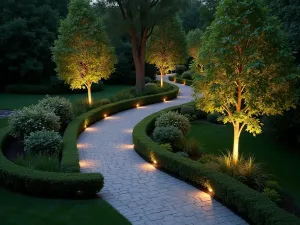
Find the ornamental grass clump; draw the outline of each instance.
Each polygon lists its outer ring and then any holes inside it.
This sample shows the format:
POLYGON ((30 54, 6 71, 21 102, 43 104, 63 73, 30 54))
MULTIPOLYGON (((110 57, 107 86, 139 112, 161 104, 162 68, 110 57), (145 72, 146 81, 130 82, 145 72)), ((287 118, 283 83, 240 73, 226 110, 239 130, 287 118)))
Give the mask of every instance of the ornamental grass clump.
POLYGON ((187 117, 178 113, 178 112, 169 111, 169 112, 163 114, 159 117, 157 119, 155 123, 155 126, 158 127, 165 127, 172 126, 178 129, 182 132, 183 135, 186 135, 190 129, 190 123, 187 117))
POLYGON ((9 125, 11 132, 12 136, 19 139, 23 139, 31 133, 36 131, 40 131, 44 130, 49 131, 60 131, 60 117, 56 115, 53 111, 46 108, 40 105, 31 105, 33 106, 25 107, 15 111, 9 118, 9 125))

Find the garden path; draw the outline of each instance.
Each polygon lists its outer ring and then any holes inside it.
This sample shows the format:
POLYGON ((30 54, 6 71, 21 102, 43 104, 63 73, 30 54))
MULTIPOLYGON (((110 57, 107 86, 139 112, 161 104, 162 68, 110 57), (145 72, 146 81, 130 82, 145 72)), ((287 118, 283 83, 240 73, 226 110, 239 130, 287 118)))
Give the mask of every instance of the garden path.
POLYGON ((80 164, 82 172, 101 172, 105 178, 105 184, 103 190, 98 194, 108 202, 135 225, 143 224, 152 225, 185 225, 243 225, 247 223, 242 219, 206 193, 181 180, 175 178, 157 169, 152 165, 144 160, 137 154, 133 148, 132 137, 132 130, 136 124, 149 115, 169 107, 179 105, 188 102, 192 100, 192 92, 190 87, 179 84, 175 84, 180 87, 180 93, 177 99, 161 103, 145 106, 135 109, 128 110, 108 117, 86 129, 78 138, 78 148, 80 156, 80 164))

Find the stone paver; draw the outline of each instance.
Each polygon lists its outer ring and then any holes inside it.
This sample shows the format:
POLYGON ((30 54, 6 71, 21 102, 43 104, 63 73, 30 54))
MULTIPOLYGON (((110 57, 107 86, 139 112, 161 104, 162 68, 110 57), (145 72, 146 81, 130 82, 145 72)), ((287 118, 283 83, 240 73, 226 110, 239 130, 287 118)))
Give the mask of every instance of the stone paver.
POLYGON ((137 154, 133 148, 132 139, 132 130, 137 123, 147 116, 163 109, 188 102, 192 100, 190 87, 182 85, 177 85, 181 87, 178 99, 163 103, 160 103, 129 110, 110 116, 88 128, 78 137, 78 148, 80 156, 81 172, 101 172, 105 178, 105 184, 100 196, 107 201, 135 225, 201 225, 242 225, 247 224, 245 221, 221 204, 212 198, 206 193, 157 169, 152 165, 146 162, 137 154))

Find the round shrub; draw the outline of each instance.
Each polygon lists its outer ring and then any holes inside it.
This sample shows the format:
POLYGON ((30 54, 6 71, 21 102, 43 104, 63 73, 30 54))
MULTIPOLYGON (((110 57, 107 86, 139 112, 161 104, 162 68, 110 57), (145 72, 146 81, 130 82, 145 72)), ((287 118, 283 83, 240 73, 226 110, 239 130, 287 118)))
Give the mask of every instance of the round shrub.
POLYGON ((271 200, 276 203, 280 202, 281 200, 281 198, 278 192, 274 189, 269 188, 265 188, 263 191, 263 194, 271 200))
POLYGON ((198 120, 208 119, 207 118, 208 114, 205 112, 201 110, 196 110, 195 115, 198 120))
POLYGON ((156 127, 154 130, 153 135, 154 141, 160 144, 163 144, 168 143, 173 144, 177 142, 182 139, 183 136, 181 131, 177 128, 173 126, 167 126, 165 127, 156 127))
POLYGON ((184 65, 177 65, 176 68, 176 72, 178 75, 182 75, 187 69, 188 68, 184 65))
POLYGON ((177 128, 181 131, 183 135, 186 135, 190 129, 190 123, 187 117, 178 113, 179 112, 177 112, 170 111, 166 113, 161 115, 162 116, 158 117, 155 123, 155 126, 158 127, 165 127, 172 126, 177 128))
POLYGON ((180 76, 184 79, 191 80, 193 79, 192 75, 192 71, 187 71, 183 72, 184 73, 180 76))
POLYGON ((157 85, 154 83, 147 83, 145 86, 144 94, 149 95, 153 94, 157 94, 159 90, 158 89, 157 85))
POLYGON ((60 117, 60 121, 62 124, 72 120, 74 115, 73 110, 72 104, 71 103, 68 99, 60 97, 54 97, 46 96, 45 98, 40 101, 39 101, 38 105, 53 111, 56 115, 60 117))
POLYGON ((32 105, 34 106, 25 107, 19 110, 16 110, 9 118, 9 125, 11 132, 12 136, 16 138, 23 139, 32 132, 44 130, 51 131, 59 131, 60 127, 60 118, 51 110, 45 108, 40 105, 32 105))
POLYGON ((182 139, 179 145, 180 146, 180 150, 186 153, 191 157, 200 157, 202 155, 201 152, 201 148, 200 144, 197 140, 193 138, 188 138, 190 139, 183 138, 185 139, 182 139))
POLYGON ((145 84, 151 83, 152 81, 153 80, 149 77, 144 77, 145 84))
POLYGON ((187 105, 185 105, 181 107, 180 113, 184 115, 188 115, 191 116, 195 115, 195 110, 193 106, 187 105))
POLYGON ((217 124, 222 124, 220 123, 222 122, 217 119, 221 116, 220 115, 219 113, 211 113, 213 114, 208 114, 207 116, 207 120, 212 123, 217 124))
POLYGON ((37 132, 32 132, 30 135, 25 138, 24 145, 24 149, 26 153, 27 154, 31 154, 35 155, 36 154, 49 155, 54 155, 59 154, 61 147, 61 146, 63 142, 61 137, 58 132, 50 131, 35 131, 37 132))

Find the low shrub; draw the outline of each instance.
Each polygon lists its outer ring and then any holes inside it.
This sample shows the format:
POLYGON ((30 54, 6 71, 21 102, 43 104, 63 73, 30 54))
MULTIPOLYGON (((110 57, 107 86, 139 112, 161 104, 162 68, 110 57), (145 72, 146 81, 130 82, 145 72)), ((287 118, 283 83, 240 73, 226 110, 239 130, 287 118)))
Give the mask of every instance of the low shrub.
POLYGON ((201 152, 201 148, 200 144, 196 139, 192 138, 182 138, 180 144, 180 150, 188 154, 189 157, 200 157, 202 155, 201 152))
POLYGON ((268 188, 273 189, 279 191, 281 188, 277 181, 272 180, 268 180, 267 182, 266 180, 265 187, 266 188, 268 188))
POLYGON ((60 127, 60 118, 51 110, 46 109, 39 105, 32 105, 34 106, 25 107, 19 110, 16 110, 9 118, 9 125, 11 133, 14 137, 19 139, 23 139, 31 133, 37 131, 45 130, 50 131, 59 131, 60 127))
POLYGON ((218 157, 212 154, 204 154, 198 159, 198 163, 199 162, 203 164, 209 163, 212 162, 216 162, 218 161, 218 157))
POLYGON ((276 203, 279 203, 281 200, 281 198, 279 194, 275 189, 266 188, 263 190, 263 194, 271 200, 276 203))
MULTIPOLYGON (((148 161, 155 159, 160 168, 172 173, 182 179, 207 188, 207 183, 213 190, 213 195, 217 197, 222 203, 235 209, 239 213, 248 218, 253 224, 268 225, 300 225, 300 220, 296 216, 289 213, 280 208, 263 194, 258 192, 233 178, 225 174, 210 168, 200 163, 167 151, 152 140, 147 134, 155 122, 155 119, 160 115, 160 111, 147 117, 135 126, 133 133, 133 141, 136 151, 148 161)), ((168 110, 175 110, 181 107, 173 107, 168 110)))
POLYGON ((188 115, 191 116, 195 115, 195 110, 193 106, 187 105, 185 105, 181 107, 180 113, 184 115, 188 115))
POLYGON ((176 155, 177 155, 184 158, 188 158, 190 156, 185 152, 177 152, 176 155))
POLYGON ((176 68, 176 74, 181 75, 187 70, 187 67, 184 65, 177 65, 176 68))
POLYGON ((58 156, 49 156, 41 154, 31 155, 33 154, 26 154, 26 156, 22 156, 17 158, 14 162, 15 164, 37 170, 52 172, 61 172, 59 164, 59 160, 58 156))
POLYGON ((180 84, 184 84, 190 86, 193 84, 193 80, 184 79, 180 77, 176 76, 169 76, 168 79, 173 82, 179 83, 180 84))
POLYGON ((181 131, 177 128, 173 126, 167 126, 165 127, 159 126, 154 129, 153 136, 154 139, 157 143, 162 144, 168 143, 172 145, 181 140, 183 136, 181 131))
POLYGON ((165 144, 160 144, 160 146, 171 152, 173 152, 173 150, 171 144, 167 143, 163 143, 165 144))
POLYGON ((32 155, 39 154, 51 156, 52 155, 59 155, 61 148, 63 142, 61 137, 58 132, 50 131, 38 131, 30 133, 30 135, 25 138, 24 145, 24 149, 26 154, 32 155))
POLYGON ((187 71, 183 72, 181 76, 183 79, 192 80, 193 80, 193 79, 192 75, 193 77, 192 71, 187 71))
POLYGON ((132 98, 136 97, 135 96, 131 91, 132 90, 125 90, 118 92, 113 98, 112 96, 111 102, 116 102, 132 98))
POLYGON ((144 77, 145 84, 151 83, 152 81, 153 80, 149 77, 144 77))
POLYGON ((53 111, 56 115, 60 117, 60 120, 61 124, 66 123, 72 120, 74 115, 72 103, 68 99, 60 97, 54 97, 46 96, 45 98, 40 101, 39 101, 38 105, 40 105, 40 106, 48 109, 53 111))
POLYGON ((201 110, 196 110, 195 113, 196 119, 200 120, 204 120, 205 119, 206 121, 208 114, 207 113, 201 110))
POLYGON ((89 103, 88 103, 87 99, 83 98, 82 99, 78 99, 74 104, 73 102, 73 107, 75 116, 81 115, 82 114, 86 112, 90 109, 89 103))
POLYGON ((181 131, 183 135, 186 135, 190 129, 190 123, 187 117, 186 117, 182 115, 177 112, 170 111, 168 112, 163 114, 159 117, 157 119, 155 123, 155 126, 158 127, 165 127, 172 126, 177 128, 181 131))
POLYGON ((150 95, 159 93, 160 89, 159 91, 159 88, 158 88, 156 83, 148 83, 145 85, 145 89, 143 93, 145 95, 150 95))
POLYGON ((241 156, 238 161, 237 163, 234 163, 232 155, 229 151, 227 154, 224 154, 218 158, 219 167, 221 171, 253 188, 262 191, 266 182, 269 178, 269 175, 265 173, 264 169, 263 169, 261 164, 257 163, 253 157, 249 157, 248 160, 241 156))
POLYGON ((218 113, 212 113, 207 115, 207 120, 212 123, 217 124, 222 124, 221 120, 220 122, 219 119, 221 115, 218 113))

